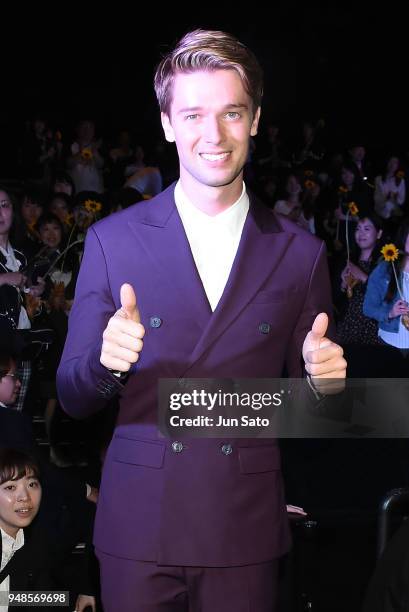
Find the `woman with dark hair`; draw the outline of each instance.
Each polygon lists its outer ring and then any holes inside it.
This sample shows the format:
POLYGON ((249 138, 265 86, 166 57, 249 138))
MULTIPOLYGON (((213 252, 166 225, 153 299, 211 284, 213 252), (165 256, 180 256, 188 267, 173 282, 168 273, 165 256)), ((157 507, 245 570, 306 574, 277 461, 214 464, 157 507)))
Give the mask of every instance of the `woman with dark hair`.
POLYGON ((146 165, 145 160, 145 152, 141 145, 137 145, 135 148, 133 163, 128 166, 125 170, 126 181, 123 186, 126 187, 131 187, 138 190, 141 193, 148 198, 153 197, 162 191, 163 185, 162 177, 158 167, 151 165, 146 165))
POLYGON ((15 363, 11 356, 0 353, 0 406, 4 407, 15 402, 21 387, 21 384, 16 374, 15 367, 15 363))
POLYGON ((70 150, 70 154, 66 160, 66 166, 74 182, 76 193, 92 190, 100 193, 104 193, 103 170, 105 162, 101 153, 102 143, 100 139, 96 140, 95 129, 95 124, 93 120, 83 120, 78 123, 76 130, 76 139, 71 145, 70 150))
POLYGON ((44 211, 45 195, 43 191, 37 187, 30 187, 25 189, 19 201, 19 205, 16 211, 14 227, 14 233, 13 240, 17 248, 23 252, 27 258, 33 257, 38 251, 40 247, 38 235, 35 228, 36 223, 38 219, 44 211))
POLYGON ((31 417, 28 413, 14 410, 9 407, 15 403, 21 388, 21 383, 16 371, 16 362, 11 356, 9 351, 1 349, 0 352, 0 448, 4 446, 30 450, 34 447, 34 442, 31 417))
MULTIPOLYGON (((25 554, 27 550, 25 529, 32 523, 39 510, 42 492, 39 480, 39 468, 35 461, 24 452, 12 449, 0 449, 0 593, 7 598, 10 591, 29 588, 31 572, 22 572, 18 562, 22 556, 22 549, 26 545, 25 554)), ((2 609, 8 610, 8 606, 3 601, 2 609)))
POLYGON ((68 315, 74 295, 76 281, 79 269, 78 261, 72 250, 65 251, 63 245, 63 225, 59 218, 51 213, 45 213, 38 221, 36 227, 42 243, 41 255, 34 262, 34 272, 44 278, 45 282, 42 311, 37 320, 39 325, 52 329, 54 334, 54 341, 50 349, 39 359, 37 376, 41 399, 46 400, 45 417, 46 430, 50 443, 50 460, 62 468, 68 463, 60 456, 53 431, 54 416, 58 405, 55 381, 57 367, 60 360, 68 328, 68 315))
POLYGON ((52 187, 52 192, 60 194, 61 193, 65 193, 72 199, 75 195, 75 186, 74 182, 72 178, 68 172, 60 172, 55 175, 52 187))
MULTIPOLYGON (((27 264, 24 254, 14 249, 10 243, 9 238, 13 221, 13 207, 11 199, 7 191, 0 189, 0 335, 3 329, 6 335, 15 335, 16 330, 27 330, 31 329, 31 323, 25 307, 25 292, 29 291, 31 297, 38 298, 44 290, 44 281, 38 277, 36 284, 28 288, 29 280, 23 271, 27 264)), ((30 377, 31 367, 29 359, 19 363, 22 388, 16 405, 16 409, 22 410, 30 377)))
POLYGON ((344 305, 342 314, 338 323, 338 339, 348 357, 348 374, 352 377, 360 377, 371 376, 370 368, 377 362, 376 353, 372 348, 381 345, 378 336, 378 326, 375 320, 366 316, 363 311, 363 304, 369 275, 376 265, 380 252, 380 243, 382 236, 382 222, 374 213, 360 219, 356 225, 350 259, 344 267, 340 275, 341 289, 344 295, 344 305))
POLYGON ((409 220, 407 217, 399 227, 396 238, 396 246, 399 251, 396 255, 396 264, 393 260, 394 256, 394 249, 390 247, 391 257, 386 257, 374 270, 369 277, 363 307, 364 313, 378 321, 378 334, 382 342, 390 347, 389 359, 385 361, 385 376, 404 377, 409 374, 409 362, 407 358, 409 353, 409 332, 407 318, 409 310, 409 220))
MULTIPOLYGON (((83 592, 95 592, 94 588, 86 578, 87 569, 79 564, 69 575, 66 571, 67 560, 72 563, 70 557, 73 546, 76 542, 76 534, 69 522, 58 524, 66 508, 56 505, 52 495, 42 501, 42 490, 39 465, 32 455, 24 451, 4 446, 0 451, 0 594, 7 599, 9 593, 16 591, 39 591, 38 595, 45 591, 58 592, 66 591, 65 599, 52 600, 56 604, 75 605, 75 610, 82 611, 88 606, 95 612, 95 597, 91 595, 78 595, 79 589, 83 592), (48 522, 43 515, 44 503, 49 506, 45 514, 51 510, 54 514, 48 522)), ((49 609, 41 598, 34 607, 38 610, 49 609)), ((19 601, 19 610, 31 610, 33 606, 24 606, 24 600, 19 601)), ((8 610, 9 606, 2 602, 0 610, 8 610)), ((52 488, 52 482, 48 480, 45 489, 52 488)), ((66 481, 60 476, 60 484, 66 481)))
POLYGON ((349 163, 343 163, 340 176, 338 182, 334 187, 334 191, 331 197, 332 205, 337 226, 334 246, 338 251, 344 249, 347 241, 346 232, 348 227, 348 241, 352 243, 355 229, 358 218, 361 218, 373 212, 373 206, 371 200, 371 196, 368 188, 357 179, 353 165, 349 163), (349 206, 354 203, 358 209, 358 216, 348 214, 349 206), (347 225, 347 214, 350 221, 347 225))
POLYGON ((64 192, 54 192, 50 198, 48 205, 48 212, 58 217, 62 224, 65 232, 69 231, 72 220, 72 198, 64 192))
POLYGON ((382 174, 375 178, 375 193, 374 197, 376 210, 383 219, 389 219, 392 217, 403 217, 403 212, 402 208, 406 198, 406 192, 404 176, 399 157, 392 155, 387 160, 382 174))

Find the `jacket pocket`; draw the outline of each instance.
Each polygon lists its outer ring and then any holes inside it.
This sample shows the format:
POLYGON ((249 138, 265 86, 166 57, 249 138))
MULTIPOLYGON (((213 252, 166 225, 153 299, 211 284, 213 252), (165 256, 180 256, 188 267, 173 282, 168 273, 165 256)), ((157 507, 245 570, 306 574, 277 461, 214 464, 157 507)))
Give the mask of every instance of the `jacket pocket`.
POLYGON ((165 445, 147 441, 137 440, 121 437, 114 437, 112 444, 112 456, 113 460, 118 462, 155 468, 159 469, 163 467, 165 449, 165 445))
POLYGON ((273 446, 260 446, 258 447, 243 447, 239 448, 239 460, 240 472, 244 474, 249 474, 266 472, 280 470, 281 464, 279 447, 273 446))

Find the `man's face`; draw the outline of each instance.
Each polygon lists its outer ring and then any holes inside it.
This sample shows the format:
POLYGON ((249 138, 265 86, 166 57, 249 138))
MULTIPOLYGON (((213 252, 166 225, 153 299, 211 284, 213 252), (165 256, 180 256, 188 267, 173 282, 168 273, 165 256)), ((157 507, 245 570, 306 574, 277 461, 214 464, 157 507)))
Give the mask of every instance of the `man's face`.
POLYGON ((233 70, 217 70, 212 72, 206 71, 199 71, 187 74, 181 73, 176 76, 173 85, 173 97, 171 105, 170 116, 162 113, 162 123, 167 141, 176 143, 180 164, 180 178, 184 188, 196 189, 202 185, 212 187, 220 187, 242 181, 242 171, 247 158, 250 136, 256 136, 260 110, 253 116, 251 99, 247 93, 237 72, 233 70))
POLYGON ((4 482, 0 485, 0 527, 10 536, 15 537, 19 529, 27 527, 35 517, 39 509, 41 498, 41 486, 38 480, 32 474, 28 473, 23 478, 16 480, 11 480, 4 482))

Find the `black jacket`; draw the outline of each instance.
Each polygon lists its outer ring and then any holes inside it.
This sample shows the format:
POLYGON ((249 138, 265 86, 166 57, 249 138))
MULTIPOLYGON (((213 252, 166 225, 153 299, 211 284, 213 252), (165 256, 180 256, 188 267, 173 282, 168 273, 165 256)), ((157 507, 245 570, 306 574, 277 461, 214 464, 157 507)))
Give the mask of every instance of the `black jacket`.
MULTIPOLYGON (((17 328, 22 301, 21 295, 19 289, 13 286, 6 284, 0 285, 0 335, 3 330, 15 329, 17 328)), ((10 273, 12 271, 6 267, 6 258, 0 251, 0 274, 10 273)), ((24 254, 14 249, 15 258, 21 262, 21 268, 25 267, 27 262, 24 254)))

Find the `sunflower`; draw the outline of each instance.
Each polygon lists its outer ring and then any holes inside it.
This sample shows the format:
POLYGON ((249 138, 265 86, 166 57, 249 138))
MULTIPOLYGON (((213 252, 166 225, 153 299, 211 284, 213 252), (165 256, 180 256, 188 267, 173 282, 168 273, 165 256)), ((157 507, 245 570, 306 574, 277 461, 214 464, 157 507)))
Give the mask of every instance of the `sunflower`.
POLYGON ((348 189, 344 186, 341 185, 339 188, 339 192, 342 193, 347 193, 348 191, 348 189))
POLYGON ((304 172, 304 176, 308 177, 312 177, 314 173, 313 172, 312 170, 305 170, 304 172))
POLYGON ((95 214, 101 211, 103 205, 99 202, 94 200, 89 199, 84 202, 84 206, 87 211, 92 213, 95 214))
POLYGON ((348 204, 348 206, 349 212, 354 216, 356 216, 358 214, 359 210, 356 204, 353 201, 348 204))
POLYGON ((26 227, 30 235, 38 239, 40 238, 39 231, 38 233, 37 226, 37 220, 34 220, 27 224, 26 227))
POLYGON ((396 178, 401 179, 402 179, 406 176, 405 175, 404 171, 400 170, 396 172, 396 178))
POLYGON ((85 148, 81 150, 81 156, 85 161, 89 161, 92 160, 93 156, 93 154, 90 148, 85 148))
POLYGON ((314 181, 310 180, 306 180, 304 184, 305 188, 308 189, 313 189, 315 187, 316 183, 314 181))
POLYGON ((393 262, 398 259, 399 253, 399 251, 396 246, 392 243, 388 244, 387 244, 381 249, 381 253, 386 261, 389 262, 393 262))
POLYGON ((66 226, 70 227, 73 225, 74 221, 74 217, 72 213, 68 213, 64 216, 63 221, 63 222, 66 226))

